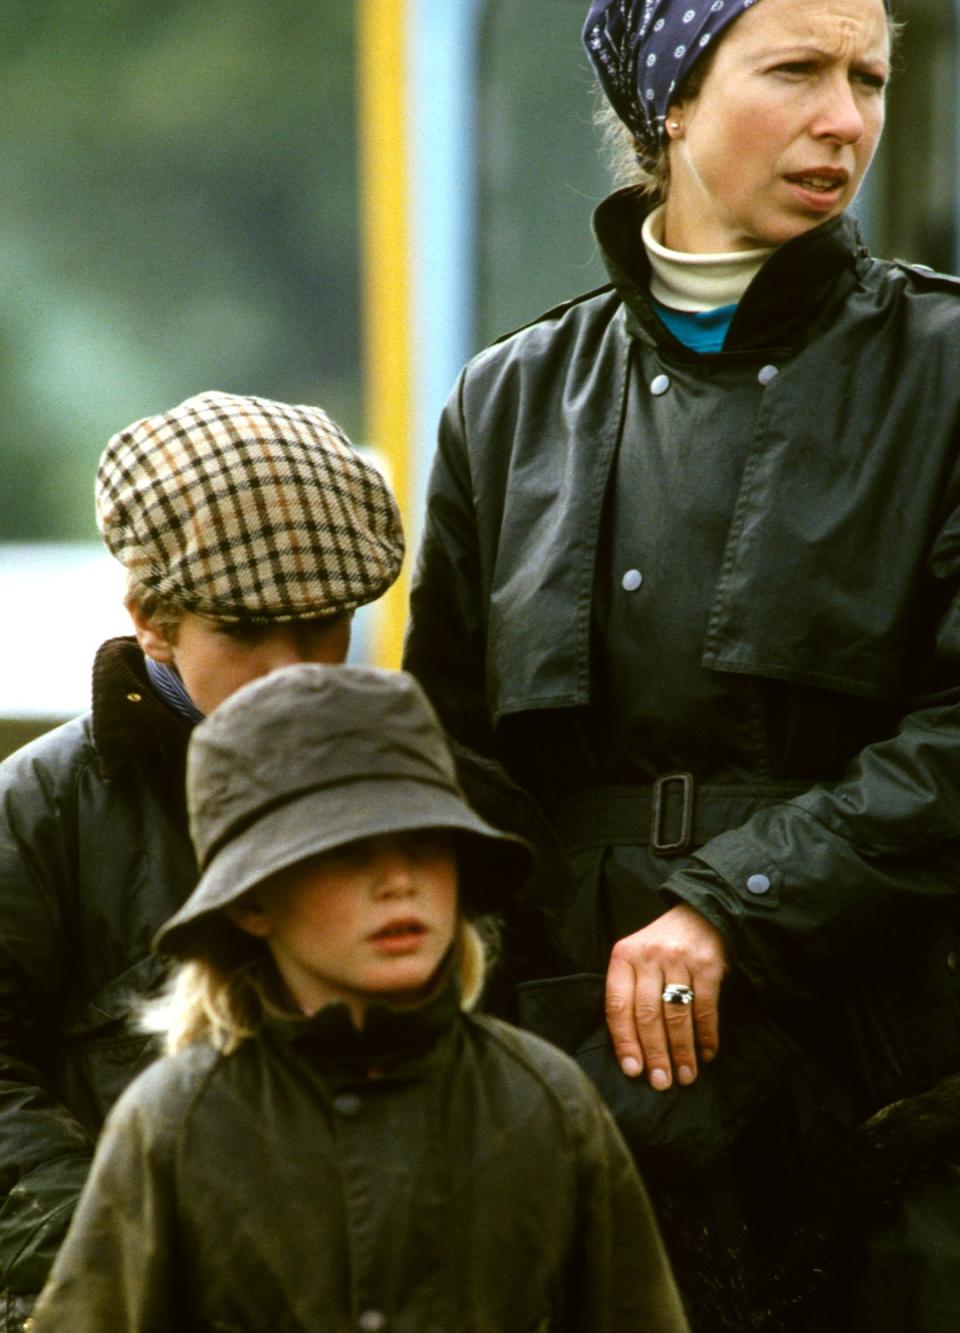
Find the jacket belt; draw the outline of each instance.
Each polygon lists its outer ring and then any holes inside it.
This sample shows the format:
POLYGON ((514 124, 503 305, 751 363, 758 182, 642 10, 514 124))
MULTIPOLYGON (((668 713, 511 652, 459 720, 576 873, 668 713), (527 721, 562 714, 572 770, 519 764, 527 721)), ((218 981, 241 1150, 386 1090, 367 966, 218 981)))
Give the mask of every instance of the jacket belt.
POLYGON ((791 799, 810 789, 814 782, 774 782, 759 784, 699 784, 689 772, 677 772, 661 776, 651 785, 615 785, 591 788, 561 799, 551 812, 559 840, 567 852, 588 847, 621 845, 648 846, 659 856, 679 856, 724 831, 739 826, 760 809, 791 799))

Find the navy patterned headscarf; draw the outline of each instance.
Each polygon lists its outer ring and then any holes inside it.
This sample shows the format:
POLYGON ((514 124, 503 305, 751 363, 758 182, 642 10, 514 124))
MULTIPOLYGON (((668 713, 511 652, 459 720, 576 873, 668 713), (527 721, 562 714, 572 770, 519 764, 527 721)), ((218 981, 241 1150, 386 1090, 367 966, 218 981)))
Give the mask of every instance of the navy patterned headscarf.
MULTIPOLYGON (((593 0, 583 30, 583 41, 605 93, 621 120, 653 157, 657 155, 664 140, 664 124, 673 95, 697 60, 720 33, 759 0, 593 0)), ((883 0, 888 13, 891 0, 883 0)))

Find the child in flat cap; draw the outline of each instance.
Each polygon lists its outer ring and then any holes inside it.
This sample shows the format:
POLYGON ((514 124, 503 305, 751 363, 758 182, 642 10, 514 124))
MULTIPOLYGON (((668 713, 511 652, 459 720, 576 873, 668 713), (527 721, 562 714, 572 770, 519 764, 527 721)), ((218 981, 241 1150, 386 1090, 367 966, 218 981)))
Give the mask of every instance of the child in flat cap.
POLYGON ((482 947, 470 918, 509 899, 530 870, 527 844, 496 831, 464 803, 439 723, 416 682, 405 673, 304 664, 288 667, 239 691, 195 730, 188 763, 188 803, 201 876, 194 893, 159 933, 158 947, 184 961, 151 1019, 166 1031, 168 1054, 131 1085, 111 1114, 83 1197, 35 1314, 36 1333, 126 1333, 193 1328, 322 1333, 351 1329, 487 1333, 549 1329, 604 1333, 687 1329, 645 1194, 610 1115, 577 1065, 554 1048, 493 1018, 467 1014, 483 977, 482 947))
POLYGON ((97 519, 105 543, 128 571, 127 603, 137 636, 104 643, 93 667, 93 711, 33 742, 0 767, 0 1138, 0 1330, 18 1329, 40 1289, 89 1169, 93 1147, 108 1108, 153 1053, 149 1040, 124 1025, 130 1000, 156 987, 163 969, 149 947, 156 929, 187 899, 198 877, 183 804, 187 741, 196 722, 240 686, 280 666, 300 661, 342 662, 347 653, 353 609, 380 596, 396 577, 404 552, 399 516, 388 486, 320 409, 210 391, 132 425, 109 440, 95 482, 97 519))

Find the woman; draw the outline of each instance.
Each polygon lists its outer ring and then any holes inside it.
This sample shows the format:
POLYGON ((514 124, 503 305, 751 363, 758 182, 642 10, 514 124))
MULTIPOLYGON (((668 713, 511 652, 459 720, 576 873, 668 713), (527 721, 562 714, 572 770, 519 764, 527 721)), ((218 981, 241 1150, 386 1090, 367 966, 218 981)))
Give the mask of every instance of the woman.
POLYGON ((893 22, 882 0, 596 0, 584 39, 608 99, 628 130, 645 179, 599 205, 594 227, 612 285, 560 307, 484 352, 465 369, 443 416, 406 656, 460 744, 490 758, 534 798, 567 855, 573 881, 539 903, 566 975, 523 986, 524 1020, 574 1051, 602 1088, 659 1194, 691 1301, 709 1327, 750 1327, 801 1299, 842 1253, 848 1291, 825 1285, 811 1327, 942 1328, 943 1254, 925 1233, 960 1235, 960 1175, 942 1161, 959 1117, 939 1080, 960 1068, 960 656, 958 471, 960 287, 954 279, 870 258, 848 213, 882 131, 893 22), (682 1187, 679 1170, 710 1169, 712 1233, 774 1285, 740 1289, 744 1265, 683 1263, 706 1193, 682 1187), (907 1109, 855 1130, 888 1103, 922 1096, 926 1178, 903 1200, 899 1178, 919 1168, 895 1144, 921 1142, 907 1109), (892 1217, 861 1255, 843 1249, 883 1199, 892 1217), (807 1219, 802 1242, 784 1237, 797 1213, 807 1219), (835 1153, 851 1167, 838 1186, 835 1153))

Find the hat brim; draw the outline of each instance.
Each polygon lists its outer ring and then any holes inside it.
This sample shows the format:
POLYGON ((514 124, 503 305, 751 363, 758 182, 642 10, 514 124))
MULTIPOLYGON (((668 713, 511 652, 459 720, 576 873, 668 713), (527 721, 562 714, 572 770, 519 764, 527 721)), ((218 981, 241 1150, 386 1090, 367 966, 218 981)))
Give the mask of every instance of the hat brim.
POLYGON ((215 852, 188 901, 157 933, 153 946, 165 955, 189 956, 198 933, 204 933, 212 913, 217 913, 272 876, 305 859, 361 838, 427 828, 446 829, 457 835, 461 909, 471 916, 502 909, 515 895, 533 869, 532 851, 524 840, 491 827, 452 791, 420 781, 367 779, 309 791, 264 813, 215 852))

